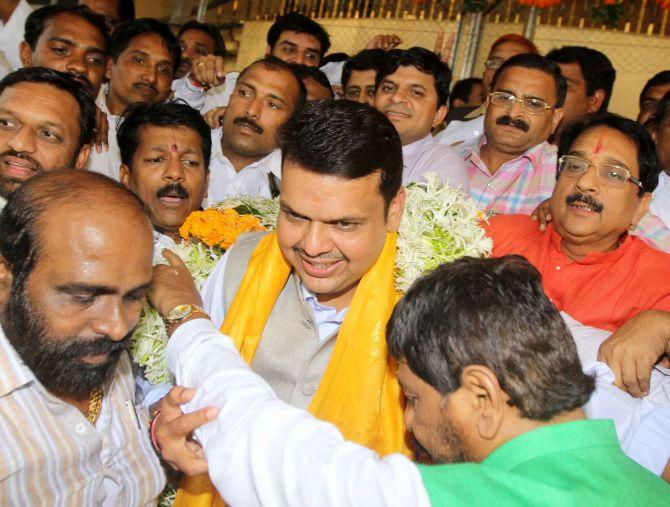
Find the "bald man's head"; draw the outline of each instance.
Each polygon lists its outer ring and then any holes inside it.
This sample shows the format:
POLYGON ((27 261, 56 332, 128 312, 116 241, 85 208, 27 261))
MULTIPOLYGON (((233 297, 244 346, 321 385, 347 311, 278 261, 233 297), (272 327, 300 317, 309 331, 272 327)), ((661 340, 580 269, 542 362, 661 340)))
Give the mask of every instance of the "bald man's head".
MULTIPOLYGON (((46 237, 52 235, 62 235, 69 223, 73 225, 72 231, 94 230, 103 224, 113 227, 127 236, 131 243, 141 243, 152 240, 152 229, 148 214, 143 204, 134 194, 118 183, 102 175, 87 171, 60 170, 55 172, 47 173, 32 178, 18 188, 11 196, 0 218, 0 256, 10 266, 15 278, 25 278, 30 273, 39 254, 40 246, 46 237)), ((58 255, 68 255, 65 251, 58 255)))

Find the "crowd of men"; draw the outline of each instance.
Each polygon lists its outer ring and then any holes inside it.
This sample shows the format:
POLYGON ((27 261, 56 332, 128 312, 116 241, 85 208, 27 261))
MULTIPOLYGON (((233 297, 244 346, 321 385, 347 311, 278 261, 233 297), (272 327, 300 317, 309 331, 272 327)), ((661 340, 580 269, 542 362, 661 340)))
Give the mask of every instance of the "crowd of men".
POLYGON ((265 56, 238 72, 227 72, 224 41, 218 28, 191 20, 175 32, 160 20, 135 18, 133 2, 81 0, 78 5, 51 5, 32 10, 25 0, 0 4, 0 268, 0 502, 4 505, 144 505, 157 502, 170 467, 183 473, 176 501, 185 506, 234 505, 515 505, 659 505, 670 500, 670 135, 670 70, 653 75, 640 94, 637 122, 607 112, 617 72, 605 54, 590 48, 566 45, 542 56, 532 41, 511 33, 491 45, 483 76, 452 84, 447 51, 408 47, 395 35, 377 35, 358 54, 329 60, 330 38, 324 27, 297 12, 279 16, 268 32, 265 56), (425 182, 429 172, 468 195, 481 211, 482 226, 493 245, 491 259, 466 258, 441 266, 417 281, 399 301, 394 286, 394 252, 408 184, 425 182), (182 261, 170 251, 188 214, 223 200, 227 196, 279 197, 280 211, 276 231, 244 235, 225 253, 200 291, 182 261), (167 359, 177 385, 148 383, 125 351, 147 297, 165 320, 168 332, 167 359))

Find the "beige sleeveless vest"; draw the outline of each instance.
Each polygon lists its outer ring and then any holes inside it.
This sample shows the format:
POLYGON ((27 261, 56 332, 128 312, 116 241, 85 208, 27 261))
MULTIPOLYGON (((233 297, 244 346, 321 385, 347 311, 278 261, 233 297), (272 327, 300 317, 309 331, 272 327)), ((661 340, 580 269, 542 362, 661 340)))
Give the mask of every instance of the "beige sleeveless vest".
MULTIPOLYGON (((251 369, 265 379, 274 390, 279 398, 293 406, 305 409, 309 406, 323 375, 334 348, 336 333, 330 336, 323 344, 319 344, 317 328, 312 307, 303 300, 298 277, 292 272, 278 298, 263 331, 261 340, 251 365, 251 369)), ((252 253, 262 237, 268 233, 250 233, 241 236, 229 251, 224 276, 224 304, 227 312, 242 280, 252 253)))

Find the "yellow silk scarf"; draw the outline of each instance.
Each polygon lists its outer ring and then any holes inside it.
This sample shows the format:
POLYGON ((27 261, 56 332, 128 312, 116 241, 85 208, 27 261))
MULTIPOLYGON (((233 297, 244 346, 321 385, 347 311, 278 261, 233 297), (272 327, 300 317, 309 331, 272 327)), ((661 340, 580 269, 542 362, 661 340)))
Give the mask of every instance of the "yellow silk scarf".
MULTIPOLYGON (((364 445, 383 455, 398 452, 411 455, 406 445, 401 390, 396 378, 397 364, 388 356, 385 332, 386 324, 399 297, 394 287, 394 266, 396 247, 396 234, 389 233, 382 251, 376 262, 360 281, 337 337, 332 356, 309 408, 315 417, 335 424, 347 439, 364 445)), ((276 231, 262 239, 253 252, 243 279, 221 328, 222 333, 231 336, 247 363, 251 363, 269 315, 292 270, 280 251, 276 231)), ((175 501, 175 507, 207 507, 225 505, 204 473, 203 475, 183 479, 175 501)))

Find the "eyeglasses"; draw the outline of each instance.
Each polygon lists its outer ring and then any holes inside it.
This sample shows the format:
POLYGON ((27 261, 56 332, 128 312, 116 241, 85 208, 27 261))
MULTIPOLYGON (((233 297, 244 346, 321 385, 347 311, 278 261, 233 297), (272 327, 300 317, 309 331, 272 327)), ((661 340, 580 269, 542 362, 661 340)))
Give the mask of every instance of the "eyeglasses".
POLYGON ((586 173, 589 167, 595 167, 597 175, 600 181, 610 187, 622 188, 629 181, 643 190, 643 185, 641 181, 631 176, 631 172, 627 169, 616 165, 606 164, 594 164, 582 158, 570 155, 565 155, 560 158, 558 162, 558 167, 559 173, 569 178, 576 178, 586 173))
POLYGON ((493 57, 486 60, 485 64, 485 68, 487 69, 496 70, 500 68, 505 61, 506 60, 500 57, 493 57))
POLYGON ((512 108, 516 102, 520 102, 523 111, 533 115, 537 115, 554 108, 555 107, 540 99, 532 98, 524 98, 520 99, 510 93, 498 91, 489 93, 490 103, 496 106, 504 108, 512 108))

